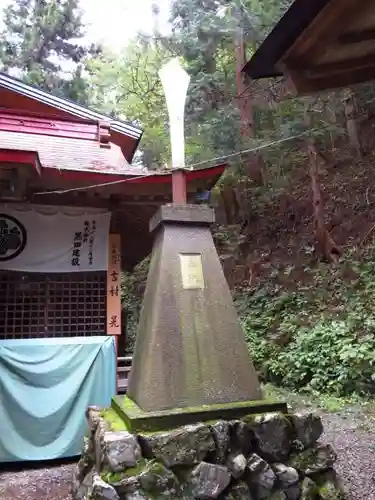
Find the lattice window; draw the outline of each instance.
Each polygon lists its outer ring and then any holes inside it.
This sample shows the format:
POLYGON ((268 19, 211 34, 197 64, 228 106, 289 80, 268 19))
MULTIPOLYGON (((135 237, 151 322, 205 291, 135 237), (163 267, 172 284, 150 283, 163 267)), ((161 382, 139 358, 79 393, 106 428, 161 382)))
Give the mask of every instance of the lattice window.
POLYGON ((24 273, 0 271, 0 338, 22 338, 106 335, 106 272, 52 274, 44 275, 34 273, 24 273))

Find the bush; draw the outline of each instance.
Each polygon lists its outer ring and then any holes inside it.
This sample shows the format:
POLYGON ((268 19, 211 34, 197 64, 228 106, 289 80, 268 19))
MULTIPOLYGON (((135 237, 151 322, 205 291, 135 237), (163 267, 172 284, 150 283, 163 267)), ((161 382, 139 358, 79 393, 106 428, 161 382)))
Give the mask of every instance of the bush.
POLYGON ((262 380, 295 390, 310 390, 315 392, 330 393, 342 396, 355 392, 361 394, 375 391, 375 315, 370 308, 360 307, 359 295, 347 296, 345 313, 339 317, 328 309, 320 312, 316 297, 307 297, 303 294, 294 293, 275 296, 257 293, 249 298, 237 301, 247 342, 253 360, 262 380))

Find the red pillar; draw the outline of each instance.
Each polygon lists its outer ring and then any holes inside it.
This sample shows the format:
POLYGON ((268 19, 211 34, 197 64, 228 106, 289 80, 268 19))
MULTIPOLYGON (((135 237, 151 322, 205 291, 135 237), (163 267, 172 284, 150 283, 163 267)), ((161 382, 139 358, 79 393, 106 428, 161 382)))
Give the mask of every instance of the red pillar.
POLYGON ((180 169, 172 171, 172 202, 175 204, 187 204, 187 191, 186 174, 184 170, 180 169))

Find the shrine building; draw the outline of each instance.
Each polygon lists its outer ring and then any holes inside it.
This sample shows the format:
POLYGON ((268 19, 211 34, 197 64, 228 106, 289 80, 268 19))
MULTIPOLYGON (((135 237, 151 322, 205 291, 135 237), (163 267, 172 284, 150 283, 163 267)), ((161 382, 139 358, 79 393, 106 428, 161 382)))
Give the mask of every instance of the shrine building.
MULTIPOLYGON (((81 453, 73 442, 81 437, 85 410, 89 404, 106 405, 116 391, 116 356, 123 356, 126 339, 126 326, 121 308, 121 271, 130 271, 149 254, 152 248, 153 238, 149 231, 149 221, 160 206, 172 201, 172 174, 170 170, 155 172, 131 164, 142 136, 142 130, 133 124, 111 118, 65 99, 56 97, 0 72, 0 390, 2 395, 0 410, 6 416, 0 438, 0 462, 54 458, 81 453), (31 424, 34 433, 46 431, 47 419, 51 436, 44 436, 44 444, 32 443, 33 437, 21 436, 21 422, 31 424), (68 401, 79 401, 78 424, 71 427, 66 422, 68 401), (48 386, 52 408, 49 414, 39 388, 48 386), (63 421, 66 434, 63 446, 58 429, 63 421)), ((198 170, 186 170, 187 200, 194 203, 198 194, 211 188, 223 173, 224 165, 198 170)))

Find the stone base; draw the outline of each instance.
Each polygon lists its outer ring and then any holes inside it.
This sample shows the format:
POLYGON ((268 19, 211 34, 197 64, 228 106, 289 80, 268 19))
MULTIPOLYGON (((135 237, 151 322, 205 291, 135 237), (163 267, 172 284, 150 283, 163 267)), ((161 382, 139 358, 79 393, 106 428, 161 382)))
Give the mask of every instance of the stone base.
POLYGON ((222 419, 227 420, 244 417, 248 415, 263 414, 269 412, 276 412, 287 413, 287 403, 266 401, 248 401, 225 404, 208 405, 197 407, 180 408, 171 410, 149 412, 145 412, 128 397, 119 396, 112 399, 112 407, 120 419, 124 421, 126 427, 129 432, 151 432, 172 429, 183 425, 194 424, 197 422, 204 422, 222 419))
POLYGON ((74 475, 72 493, 73 500, 193 500, 198 499, 241 500, 345 500, 346 496, 333 467, 337 457, 331 446, 317 442, 324 430, 320 418, 310 413, 286 415, 277 413, 247 417, 241 420, 222 420, 185 426, 165 432, 132 434, 122 428, 123 423, 113 410, 90 408, 87 413, 89 428, 89 436, 74 475))

